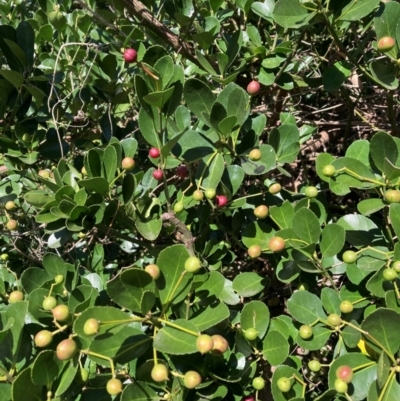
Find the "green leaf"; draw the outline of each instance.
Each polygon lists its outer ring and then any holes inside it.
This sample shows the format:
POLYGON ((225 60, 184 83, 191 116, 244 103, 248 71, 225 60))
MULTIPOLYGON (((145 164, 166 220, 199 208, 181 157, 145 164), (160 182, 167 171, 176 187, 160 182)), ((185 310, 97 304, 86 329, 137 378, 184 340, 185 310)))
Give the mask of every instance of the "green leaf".
POLYGON ((113 180, 114 180, 116 171, 117 171, 117 153, 113 145, 108 145, 105 149, 103 159, 104 166, 105 170, 105 174, 106 178, 110 184, 113 180))
POLYGON ((15 356, 20 345, 19 342, 22 335, 28 311, 28 307, 29 301, 20 301, 12 304, 9 304, 5 312, 4 316, 6 320, 12 318, 14 319, 14 324, 10 328, 10 332, 12 336, 12 344, 10 344, 11 350, 15 356))
POLYGON ((262 302, 253 300, 245 305, 240 316, 240 322, 242 330, 246 330, 250 328, 255 328, 258 333, 258 338, 263 338, 267 331, 269 325, 270 319, 270 313, 268 307, 262 302))
POLYGON ((53 276, 49 276, 45 270, 35 267, 25 269, 21 276, 21 283, 25 291, 29 294, 36 289, 42 287, 44 283, 51 280, 53 276))
POLYGON ((335 313, 339 315, 341 315, 340 306, 341 300, 338 293, 334 290, 330 288, 326 287, 322 289, 321 294, 321 299, 323 306, 328 313, 330 314, 335 313))
POLYGON ((400 204, 391 204, 389 207, 389 215, 392 226, 393 229, 396 235, 396 236, 400 237, 400 204))
POLYGON ((101 195, 105 195, 108 193, 109 189, 109 184, 107 180, 105 178, 101 177, 97 177, 95 178, 90 178, 82 180, 79 180, 78 183, 80 186, 85 188, 90 191, 101 194, 101 195))
POLYGON ((251 297, 257 294, 263 290, 268 284, 268 280, 266 277, 262 277, 256 273, 246 272, 237 275, 233 281, 233 288, 240 296, 245 297, 251 297))
POLYGON ((230 312, 227 306, 223 303, 219 303, 208 306, 203 310, 197 312, 195 317, 190 318, 190 322, 197 327, 198 331, 202 332, 203 331, 208 329, 229 318, 230 312))
POLYGON ((368 218, 364 216, 355 214, 351 214, 341 217, 336 223, 340 225, 346 230, 346 241, 355 246, 364 246, 371 245, 378 236, 378 228, 376 224, 368 218))
MULTIPOLYGON (((11 327, 13 326, 14 322, 14 318, 10 317, 7 320, 7 324, 6 322, 3 326, 3 323, 5 323, 0 321, 2 324, 2 326, 0 332, 0 343, 5 339, 11 327)), ((1 391, 0 393, 1 395, 1 391)))
POLYGON ((371 199, 367 199, 363 200, 357 204, 357 208, 360 213, 365 216, 368 216, 384 208, 386 205, 381 198, 373 198, 371 199))
POLYGON ((31 376, 32 368, 28 367, 22 371, 17 375, 15 379, 12 383, 12 401, 22 401, 20 400, 29 401, 37 401, 41 399, 42 395, 42 386, 36 385, 32 380, 31 376))
POLYGON ((385 160, 389 160, 393 164, 395 165, 399 154, 396 143, 390 135, 384 132, 380 131, 375 134, 371 139, 370 144, 370 150, 372 158, 376 166, 380 171, 385 172, 385 160))
POLYGON ((311 324, 315 322, 318 318, 326 319, 326 315, 322 307, 322 303, 320 299, 315 295, 306 291, 298 291, 292 295, 287 304, 289 312, 296 320, 303 324, 311 324))
POLYGON ((352 21, 358 21, 372 12, 376 8, 379 3, 379 0, 366 0, 362 1, 352 0, 348 5, 344 7, 340 16, 337 20, 352 21))
MULTIPOLYGON (((116 363, 124 364, 128 363, 144 354, 147 350, 151 342, 151 338, 142 332, 140 329, 125 325, 122 327, 117 327, 109 328, 106 335, 97 335, 94 341, 90 343, 89 351, 111 358, 116 363)), ((108 361, 93 355, 90 355, 90 359, 95 362, 104 366, 110 366, 108 361)))
POLYGON ((24 81, 24 78, 22 74, 16 71, 8 70, 0 70, 0 75, 1 75, 14 86, 18 89, 20 87, 21 87, 24 81))
POLYGON ((161 109, 163 105, 167 102, 172 95, 174 90, 174 87, 170 87, 170 88, 164 91, 153 92, 143 96, 144 101, 150 105, 159 108, 157 109, 161 109))
MULTIPOLYGON (((136 139, 134 138, 127 138, 123 140, 120 143, 122 147, 124 154, 125 157, 129 157, 133 158, 135 155, 137 148, 138 144, 136 139)), ((145 133, 143 133, 143 137, 148 138, 145 133)))
POLYGON ((343 227, 337 224, 333 223, 326 225, 322 232, 322 237, 320 247, 323 257, 330 257, 334 256, 340 252, 344 245, 345 239, 345 231, 343 227))
POLYGON ((185 262, 190 256, 184 245, 173 245, 161 251, 157 259, 156 264, 160 267, 161 274, 156 283, 158 290, 160 300, 164 308, 165 306, 172 304, 177 304, 185 298, 190 289, 190 283, 192 279, 192 274, 183 274, 185 271, 184 266, 185 262))
POLYGON ((298 28, 307 24, 309 20, 313 17, 314 13, 308 13, 307 9, 301 6, 298 0, 278 0, 275 5, 273 13, 273 18, 275 22, 285 28, 298 28))
POLYGON ((134 268, 129 269, 125 269, 115 278, 107 283, 107 291, 114 301, 121 306, 134 312, 141 313, 141 303, 145 292, 148 291, 155 292, 155 285, 153 279, 147 272, 142 269, 134 268), (129 297, 125 296, 128 292, 129 297), (118 284, 114 282, 119 281, 118 284))
POLYGON ((275 236, 275 230, 271 227, 262 222, 255 221, 247 225, 242 234, 242 241, 244 245, 248 248, 253 245, 258 245, 264 250, 268 249, 268 243, 271 238, 275 236))
MULTIPOLYGON (((145 108, 141 108, 139 112, 138 120, 140 131, 144 138, 149 144, 158 148, 159 146, 159 140, 158 135, 154 126, 153 118, 152 118, 151 114, 146 111, 145 108)), ((125 157, 133 157, 134 153, 130 152, 132 155, 127 155, 125 151, 125 157)))
POLYGON ((271 22, 273 21, 273 10, 275 5, 274 0, 264 0, 264 2, 261 2, 257 1, 252 3, 251 8, 254 13, 260 17, 267 20, 271 22))
POLYGON ((216 189, 222 177, 224 169, 224 161, 223 156, 219 153, 215 154, 215 153, 208 156, 201 161, 197 169, 196 175, 196 179, 199 184, 201 183, 201 186, 207 189, 208 188, 216 189))
POLYGON ((173 324, 182 328, 183 329, 193 332, 193 334, 188 333, 175 327, 164 326, 161 330, 158 331, 154 339, 154 348, 161 352, 163 352, 174 355, 179 355, 190 354, 198 352, 196 345, 196 337, 195 333, 198 333, 197 327, 190 322, 183 319, 178 319, 173 322, 173 324))
POLYGON ((318 243, 321 232, 320 224, 315 214, 310 210, 306 208, 302 208, 296 212, 293 217, 293 229, 296 234, 298 238, 304 241, 308 244, 318 243))
POLYGON ((263 341, 263 350, 262 350, 264 358, 273 366, 276 366, 281 364, 285 361, 289 354, 289 344, 286 338, 278 331, 270 330, 266 336, 263 341))
POLYGON ((399 81, 396 77, 396 67, 392 64, 387 64, 380 60, 370 62, 370 69, 371 73, 377 81, 382 87, 390 90, 394 90, 398 88, 399 81))
POLYGON ((329 92, 335 91, 339 89, 351 74, 352 65, 346 61, 339 61, 329 66, 323 73, 322 81, 325 89, 329 92))
POLYGON ((179 140, 177 145, 172 149, 172 153, 177 157, 182 158, 188 162, 192 162, 203 158, 215 152, 215 148, 212 142, 200 133, 192 130, 187 130, 182 136, 179 140))
POLYGON ((52 350, 44 350, 38 354, 32 366, 32 373, 31 375, 33 383, 36 385, 46 386, 51 383, 56 379, 60 372, 63 366, 63 363, 56 356, 55 352, 52 350))
POLYGON ((122 193, 124 204, 126 205, 130 202, 131 202, 134 196, 136 187, 136 182, 135 178, 133 174, 126 174, 123 179, 122 188, 122 193))
POLYGON ((17 42, 19 46, 23 51, 26 57, 28 68, 32 68, 34 60, 34 54, 35 34, 34 30, 31 25, 31 24, 26 21, 21 21, 18 26, 16 32, 16 36, 17 42))
POLYGON ((184 89, 184 97, 187 104, 190 110, 196 115, 198 119, 207 124, 209 121, 209 117, 211 112, 212 106, 215 101, 215 97, 210 88, 206 84, 201 81, 197 79, 190 79, 185 82, 184 89))
POLYGON ((279 206, 272 206, 269 210, 270 217, 279 228, 282 229, 292 228, 294 212, 294 209, 291 203, 287 199, 279 206))
POLYGON ((382 352, 378 346, 369 338, 373 338, 379 342, 392 355, 397 352, 400 346, 400 338, 398 335, 400 328, 400 314, 392 310, 384 308, 380 308, 367 316, 361 325, 362 330, 366 331, 369 335, 365 336, 365 341, 375 350, 382 352))
POLYGON ((155 400, 159 398, 156 392, 151 388, 149 384, 140 381, 136 381, 124 387, 121 397, 121 401, 150 401, 155 400))
POLYGON ((140 234, 146 239, 150 241, 154 241, 159 235, 161 231, 162 226, 162 222, 160 216, 155 214, 147 218, 137 218, 135 222, 136 227, 140 234))

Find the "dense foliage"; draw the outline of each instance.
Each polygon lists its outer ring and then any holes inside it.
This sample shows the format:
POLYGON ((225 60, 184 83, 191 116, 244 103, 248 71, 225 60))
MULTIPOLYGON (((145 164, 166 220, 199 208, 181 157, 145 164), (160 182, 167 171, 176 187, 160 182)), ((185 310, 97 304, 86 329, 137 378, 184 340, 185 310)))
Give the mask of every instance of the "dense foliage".
POLYGON ((1 230, 0 243, 0 401, 184 400, 400 401, 400 289, 400 142, 397 116, 399 71, 400 5, 397 1, 361 0, 198 0, 192 1, 80 0, 53 1, 4 0, 0 2, 0 174, 1 230), (343 101, 342 116, 346 119, 338 135, 330 134, 326 117, 343 101), (318 128, 327 130, 326 150, 314 155, 306 151, 320 137, 318 128), (368 115, 359 110, 372 102, 380 112, 368 115), (320 120, 308 116, 319 113, 326 106, 320 120))

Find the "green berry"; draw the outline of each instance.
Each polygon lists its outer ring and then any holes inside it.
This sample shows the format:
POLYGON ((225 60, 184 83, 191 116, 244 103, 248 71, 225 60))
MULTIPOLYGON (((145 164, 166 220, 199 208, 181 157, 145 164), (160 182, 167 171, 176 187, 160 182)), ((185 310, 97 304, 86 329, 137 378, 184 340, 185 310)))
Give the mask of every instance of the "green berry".
POLYGON ((313 333, 312 327, 308 325, 302 325, 299 330, 299 334, 302 339, 308 339, 312 337, 313 333))
POLYGON ((342 320, 340 316, 336 314, 330 314, 327 319, 327 322, 332 326, 337 326, 341 324, 342 322, 342 320))
POLYGON ((397 279, 398 278, 398 274, 397 273, 394 269, 388 268, 387 268, 383 270, 383 276, 385 280, 389 281, 393 281, 397 279))
POLYGON ((15 303, 23 300, 24 298, 24 293, 20 291, 14 291, 10 293, 9 298, 9 303, 15 303))
POLYGON ((257 377, 253 379, 252 384, 254 388, 254 389, 258 390, 262 390, 265 386, 265 380, 261 377, 257 377))
POLYGON ((54 279, 55 283, 57 284, 61 284, 64 280, 64 276, 60 274, 58 275, 56 275, 54 279))
POLYGON ((190 273, 194 273, 198 271, 201 267, 201 261, 195 256, 190 256, 185 262, 185 263, 184 267, 186 271, 190 273))
POLYGON ((341 312, 347 314, 352 312, 354 308, 353 304, 350 301, 346 300, 341 302, 340 307, 341 312))
POLYGON ((314 198, 318 196, 318 189, 316 187, 312 186, 309 186, 305 189, 304 194, 309 198, 314 198))
POLYGON ((321 368, 321 363, 319 361, 315 360, 312 360, 308 362, 308 368, 313 372, 319 372, 321 368))
POLYGON ((347 251, 345 251, 342 256, 343 262, 347 263, 348 264, 354 263, 357 259, 357 255, 358 256, 356 252, 349 250, 347 251))
POLYGON ((208 188, 207 190, 206 188, 205 194, 206 198, 210 199, 214 199, 216 195, 216 190, 212 188, 208 188))
POLYGON ((108 394, 112 395, 116 395, 122 392, 122 387, 123 387, 122 383, 119 379, 115 378, 108 380, 106 387, 108 394))
POLYGON ((282 377, 277 380, 277 386, 280 391, 284 393, 289 392, 292 386, 292 383, 290 379, 286 377, 282 377))
POLYGON ((174 211, 175 213, 179 213, 179 212, 183 211, 184 207, 184 206, 183 202, 178 202, 176 203, 175 203, 174 207, 174 211))
POLYGON ((322 171, 323 175, 327 177, 331 177, 335 175, 336 171, 335 167, 332 165, 326 165, 323 169, 322 171))
POLYGON ((334 383, 334 387, 337 392, 341 394, 343 394, 347 392, 348 388, 348 384, 344 382, 344 381, 340 379, 336 379, 334 383))
POLYGON ((245 338, 248 340, 252 341, 257 339, 258 335, 258 331, 254 328, 248 328, 248 329, 244 331, 245 338))
POLYGON ((56 307, 57 305, 57 301, 55 297, 49 296, 50 297, 46 297, 43 301, 42 306, 44 310, 50 310, 56 307))

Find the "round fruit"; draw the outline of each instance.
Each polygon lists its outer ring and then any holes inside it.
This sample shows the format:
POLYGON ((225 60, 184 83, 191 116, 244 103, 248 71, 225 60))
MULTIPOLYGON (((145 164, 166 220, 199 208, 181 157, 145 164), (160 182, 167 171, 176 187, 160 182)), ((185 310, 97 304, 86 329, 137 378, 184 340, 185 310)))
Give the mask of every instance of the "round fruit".
POLYGON ((156 280, 159 278, 160 274, 160 268, 155 264, 150 264, 145 267, 145 271, 155 280, 156 280))
POLYGON ((247 252, 250 257, 254 259, 254 258, 258 258, 261 254, 261 247, 258 245, 253 245, 248 248, 247 252))
POLYGON ((152 175, 153 175, 154 179, 156 179, 158 181, 162 179, 163 177, 163 171, 160 169, 158 169, 154 171, 152 175))
POLYGON ((187 176, 188 172, 188 170, 186 166, 182 165, 180 166, 176 169, 176 175, 181 178, 185 178, 187 176))
POLYGON ((269 188, 269 192, 272 194, 278 194, 281 190, 281 185, 279 183, 276 183, 272 184, 269 188))
POLYGON ((97 334, 99 330, 100 326, 100 325, 97 319, 93 318, 88 318, 84 324, 83 329, 84 334, 90 336, 97 334))
POLYGON ((212 338, 214 345, 212 350, 212 354, 215 355, 221 355, 226 352, 229 346, 228 342, 227 341, 223 336, 217 334, 210 337, 212 338))
POLYGON ((308 325, 302 325, 299 330, 299 334, 302 339, 308 339, 312 337, 313 333, 312 327, 308 325))
POLYGON ((256 339, 257 339, 258 335, 258 331, 254 328, 250 328, 244 331, 244 335, 247 340, 252 341, 256 339))
POLYGON ((60 284, 63 283, 64 279, 64 276, 60 274, 58 275, 56 275, 54 279, 54 280, 56 284, 60 284))
POLYGON ((289 392, 292 386, 291 380, 289 378, 285 377, 282 377, 277 380, 277 386, 280 391, 284 393, 289 392))
POLYGON ((308 362, 308 368, 313 372, 319 372, 321 368, 321 363, 319 361, 315 360, 312 360, 308 362))
POLYGON ((152 379, 157 382, 161 382, 167 380, 168 378, 168 373, 169 375, 168 369, 165 365, 161 364, 157 364, 152 368, 151 375, 152 379))
POLYGON ((54 319, 60 322, 64 322, 65 321, 69 318, 70 312, 68 306, 63 304, 59 304, 61 305, 57 305, 56 307, 52 309, 52 312, 54 319))
POLYGON ((260 90, 260 83, 254 80, 250 82, 247 87, 247 93, 252 96, 257 94, 260 90))
POLYGON ((7 201, 5 205, 5 209, 8 211, 12 211, 12 210, 16 209, 17 206, 16 205, 14 201, 7 201))
POLYGON ((335 167, 332 165, 326 165, 323 169, 322 171, 323 175, 327 177, 331 177, 335 175, 336 171, 335 167))
POLYGON ((196 346, 198 350, 201 354, 204 354, 209 352, 213 349, 214 343, 214 342, 210 335, 204 334, 197 336, 196 342, 196 346))
POLYGON ((195 256, 191 256, 185 261, 185 265, 184 266, 185 270, 190 273, 194 273, 198 271, 201 267, 201 263, 200 259, 195 256))
POLYGON ((257 218, 261 219, 265 219, 268 215, 269 211, 268 207, 265 205, 260 205, 254 209, 254 214, 257 218))
POLYGON ((124 56, 123 54, 124 60, 128 63, 132 63, 136 62, 137 56, 137 52, 135 49, 129 48, 124 51, 124 56))
POLYGON ((39 176, 44 179, 49 179, 50 177, 50 172, 47 170, 40 170, 38 173, 39 176))
POLYGON ((278 252, 282 251, 285 247, 285 241, 283 238, 279 237, 272 237, 269 241, 268 245, 270 250, 273 252, 278 252))
POLYGON ((9 259, 9 255, 4 253, 5 254, 1 254, 0 256, 0 260, 3 261, 7 261, 9 259))
POLYGON ((32 141, 32 136, 29 134, 24 134, 22 137, 22 141, 28 143, 32 141))
POLYGON ((227 204, 228 200, 226 196, 224 195, 218 195, 220 196, 216 196, 216 203, 218 207, 223 207, 227 204))
POLYGON ((183 379, 184 383, 184 386, 189 389, 192 389, 198 386, 202 381, 202 379, 199 373, 195 371, 190 371, 186 372, 183 379))
POLYGON ((205 194, 206 198, 210 199, 214 199, 216 195, 216 193, 215 189, 209 188, 207 190, 206 188, 205 194))
POLYGON ((338 326, 339 325, 342 323, 342 320, 340 316, 336 314, 330 314, 327 319, 327 321, 330 325, 334 326, 338 326))
POLYGON ((357 260, 357 256, 358 256, 356 252, 349 250, 347 251, 345 251, 342 256, 343 262, 347 263, 348 264, 353 263, 357 260))
POLYGON ((15 220, 12 219, 8 221, 6 225, 7 229, 11 231, 16 230, 18 227, 18 222, 15 220))
POLYGON ((181 212, 184 208, 184 206, 183 202, 177 202, 174 206, 174 211, 177 213, 181 212))
POLYGON ((83 368, 81 368, 80 371, 82 381, 85 382, 88 380, 89 375, 89 371, 87 369, 83 368))
POLYGON ((77 234, 80 239, 82 239, 86 238, 86 234, 84 232, 80 232, 77 234))
POLYGON ((258 149, 253 149, 249 154, 249 159, 253 161, 257 161, 261 159, 262 155, 261 151, 258 149))
POLYGON ((14 291, 10 293, 9 298, 9 303, 15 303, 23 300, 24 298, 24 293, 20 291, 14 291))
POLYGON ((353 377, 353 371, 351 367, 347 365, 343 365, 338 368, 337 369, 335 373, 336 373, 336 378, 342 380, 346 383, 350 383, 353 377))
POLYGON ((252 386, 257 390, 262 390, 265 386, 265 381, 264 379, 260 377, 255 377, 252 382, 252 386))
POLYGON ((383 53, 389 52, 395 45, 395 39, 391 37, 387 36, 383 37, 378 41, 377 46, 378 51, 382 52, 383 53))
POLYGON ((334 383, 334 387, 335 389, 338 393, 343 394, 347 392, 348 388, 348 384, 342 380, 340 379, 336 379, 334 383))
POLYGON ((394 261, 392 264, 392 268, 398 273, 400 273, 400 260, 396 260, 398 261, 394 261))
POLYGON ((396 190, 387 190, 384 195, 384 199, 389 203, 399 203, 400 201, 400 191, 396 190))
POLYGON ((197 190, 193 192, 193 197, 196 201, 200 201, 203 200, 204 196, 204 195, 203 191, 199 190, 197 190))
POLYGON ((134 158, 126 157, 122 160, 121 165, 124 170, 132 170, 134 168, 135 164, 134 158))
POLYGON ((241 401, 255 401, 255 399, 253 395, 250 395, 243 397, 241 401))
POLYGON ((79 350, 75 341, 71 339, 66 339, 62 341, 57 345, 56 354, 58 358, 59 359, 65 361, 63 360, 68 360, 72 358, 76 353, 79 350))
POLYGON ((346 314, 347 313, 351 313, 353 311, 354 307, 352 303, 353 302, 347 301, 349 300, 345 300, 341 302, 340 306, 340 310, 341 312, 346 314))
POLYGON ((149 156, 152 158, 158 158, 160 156, 160 152, 158 148, 154 148, 154 147, 149 150, 149 156))
POLYGON ((87 175, 87 171, 85 167, 83 166, 81 170, 82 175, 86 176, 87 175))
POLYGON ((49 296, 43 300, 42 306, 44 310, 50 310, 56 307, 57 305, 57 301, 55 297, 49 296))
POLYGON ((122 392, 122 383, 119 379, 115 378, 108 380, 106 387, 108 394, 112 395, 116 395, 122 392))
POLYGON ((304 194, 309 198, 314 198, 318 196, 318 189, 316 187, 312 186, 309 186, 305 189, 304 194))
POLYGON ((383 275, 384 279, 388 281, 393 281, 397 279, 398 277, 398 275, 395 270, 390 268, 386 268, 385 270, 384 268, 383 275))
POLYGON ((40 330, 35 336, 34 341, 36 346, 42 348, 47 346, 52 342, 53 338, 53 336, 51 332, 47 330, 40 330))

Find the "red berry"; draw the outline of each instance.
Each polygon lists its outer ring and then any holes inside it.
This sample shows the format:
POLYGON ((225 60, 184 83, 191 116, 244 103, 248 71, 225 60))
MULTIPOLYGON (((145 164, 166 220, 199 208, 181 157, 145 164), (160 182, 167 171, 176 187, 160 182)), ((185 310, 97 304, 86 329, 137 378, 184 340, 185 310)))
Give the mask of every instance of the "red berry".
POLYGON ((212 354, 215 355, 221 355, 226 352, 229 346, 229 345, 226 339, 220 335, 217 334, 210 337, 212 338, 214 345, 212 350, 212 354))
POLYGON ((343 365, 336 369, 336 375, 337 379, 343 380, 346 383, 350 383, 353 377, 353 371, 351 367, 347 365, 343 365))
POLYGON ((72 358, 76 353, 79 350, 75 341, 71 339, 65 339, 59 343, 56 350, 56 354, 59 360, 68 360, 72 358))
POLYGON ((52 312, 54 319, 60 322, 64 322, 65 321, 69 318, 70 314, 70 312, 68 306, 63 304, 59 304, 61 305, 57 305, 54 309, 53 307, 52 312))
POLYGON ((182 165, 180 166, 176 169, 176 175, 181 178, 185 178, 187 176, 188 172, 188 170, 186 166, 182 165))
POLYGON ((285 240, 280 237, 272 237, 269 241, 268 246, 269 244, 269 249, 273 252, 278 252, 282 251, 285 247, 285 240))
POLYGON ((155 148, 151 148, 149 151, 149 156, 152 158, 158 158, 160 156, 160 152, 159 149, 155 148))
POLYGON ((135 49, 129 48, 124 51, 124 56, 123 54, 124 60, 128 63, 132 63, 136 62, 137 56, 137 52, 135 49))
POLYGON ((153 174, 154 179, 156 179, 158 181, 162 179, 163 177, 163 171, 160 169, 158 169, 154 171, 153 174))
POLYGON ((255 95, 259 92, 260 88, 260 86, 259 82, 253 80, 253 81, 250 82, 247 87, 247 93, 250 95, 255 95))
POLYGON ((217 194, 216 199, 216 203, 218 207, 223 207, 227 204, 228 200, 226 196, 224 195, 220 195, 218 196, 217 194))
POLYGON ((395 39, 391 38, 393 37, 386 36, 384 37, 383 37, 378 41, 377 46, 378 51, 385 53, 386 52, 390 51, 395 45, 395 39))
POLYGON ((145 267, 145 271, 155 280, 156 280, 159 278, 160 274, 160 268, 155 264, 150 264, 145 267))

